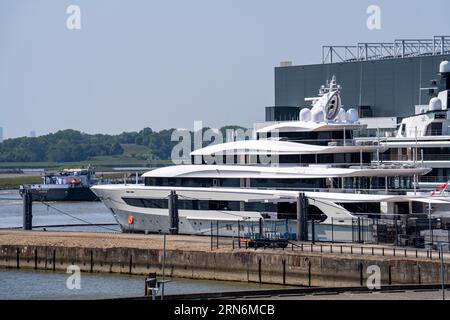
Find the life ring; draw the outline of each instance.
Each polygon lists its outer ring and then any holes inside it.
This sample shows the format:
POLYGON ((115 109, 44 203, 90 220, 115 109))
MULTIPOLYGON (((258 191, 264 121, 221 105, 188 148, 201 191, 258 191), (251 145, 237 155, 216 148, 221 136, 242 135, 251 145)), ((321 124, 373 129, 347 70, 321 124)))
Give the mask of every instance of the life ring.
POLYGON ((130 215, 128 217, 128 223, 129 225, 133 225, 134 223, 134 216, 130 215))
POLYGON ((81 184, 81 180, 74 179, 70 181, 70 184, 75 185, 80 185, 81 184))

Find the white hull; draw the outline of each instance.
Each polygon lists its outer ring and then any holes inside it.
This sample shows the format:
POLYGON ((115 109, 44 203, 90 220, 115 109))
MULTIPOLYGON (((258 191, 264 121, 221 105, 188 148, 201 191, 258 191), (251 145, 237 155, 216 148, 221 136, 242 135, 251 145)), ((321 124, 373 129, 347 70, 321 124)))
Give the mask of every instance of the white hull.
MULTIPOLYGON (((170 224, 168 209, 138 207, 127 204, 122 198, 126 197, 158 199, 167 198, 171 190, 175 190, 180 199, 204 199, 222 201, 236 201, 249 202, 253 201, 294 202, 298 192, 294 191, 210 188, 185 188, 147 187, 140 185, 113 185, 109 186, 98 186, 91 188, 112 212, 116 220, 124 232, 168 233, 170 224), (133 216, 133 224, 129 224, 129 217, 133 216)), ((292 235, 296 235, 297 223, 296 219, 275 221, 264 219, 260 212, 246 211, 196 210, 187 210, 179 209, 179 233, 190 235, 216 235, 230 237, 240 237, 251 234, 260 234, 260 220, 263 221, 264 231, 282 236, 287 232, 292 235)), ((327 213, 328 219, 321 223, 316 223, 315 230, 316 240, 327 241, 332 240, 346 242, 354 241, 356 237, 355 232, 355 226, 351 224, 356 218, 343 208, 325 199, 318 202, 311 200, 309 201, 327 213)), ((265 214, 276 215, 276 212, 264 212, 265 214)), ((311 223, 309 227, 310 237, 312 234, 311 223)))

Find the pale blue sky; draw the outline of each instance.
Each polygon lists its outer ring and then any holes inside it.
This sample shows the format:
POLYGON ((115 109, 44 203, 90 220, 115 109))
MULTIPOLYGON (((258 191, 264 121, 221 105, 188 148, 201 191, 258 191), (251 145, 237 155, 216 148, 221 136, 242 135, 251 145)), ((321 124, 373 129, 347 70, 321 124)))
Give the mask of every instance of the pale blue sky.
POLYGON ((274 68, 281 60, 291 60, 296 64, 321 63, 321 46, 327 44, 352 44, 359 42, 391 41, 397 38, 429 38, 435 35, 450 34, 449 12, 450 4, 448 0, 409 1, 405 0, 323 0, 319 1, 283 0, 127 0, 0 0, 0 122, 6 137, 26 135, 33 129, 40 135, 60 129, 71 128, 91 133, 97 132, 114 133, 139 130, 147 126, 157 129, 180 127, 192 129, 194 120, 201 120, 208 126, 231 124, 251 126, 253 122, 264 120, 264 106, 274 104, 274 68), (366 28, 366 8, 373 3, 381 7, 382 30, 371 31, 366 28), (71 3, 81 6, 81 30, 67 30, 66 25, 66 9, 71 3))

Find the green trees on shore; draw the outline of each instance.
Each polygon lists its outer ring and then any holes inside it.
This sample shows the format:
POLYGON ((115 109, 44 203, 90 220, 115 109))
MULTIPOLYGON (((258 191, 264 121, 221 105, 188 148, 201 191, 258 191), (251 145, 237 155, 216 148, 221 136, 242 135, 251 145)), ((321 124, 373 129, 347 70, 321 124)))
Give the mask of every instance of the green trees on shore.
MULTIPOLYGON (((37 137, 24 137, 4 140, 0 145, 0 162, 71 162, 88 160, 94 157, 101 156, 109 156, 122 155, 124 152, 122 145, 131 145, 146 146, 149 150, 149 158, 164 160, 170 159, 172 148, 179 142, 170 140, 172 133, 175 129, 162 130, 158 132, 154 131, 150 128, 145 128, 138 132, 124 132, 118 135, 94 134, 88 134, 69 129, 37 137)), ((222 127, 221 130, 228 128, 241 128, 236 126, 222 127)))

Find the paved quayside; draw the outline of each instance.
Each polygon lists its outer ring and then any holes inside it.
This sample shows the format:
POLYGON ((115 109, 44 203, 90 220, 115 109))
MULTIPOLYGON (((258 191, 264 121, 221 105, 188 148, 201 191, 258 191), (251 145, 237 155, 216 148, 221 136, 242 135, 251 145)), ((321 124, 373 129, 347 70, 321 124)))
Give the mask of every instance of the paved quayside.
MULTIPOLYGON (((399 284, 423 284, 440 282, 440 261, 436 252, 431 260, 424 251, 397 249, 390 247, 337 245, 332 247, 328 244, 315 245, 312 253, 310 244, 291 246, 284 250, 278 249, 246 249, 233 246, 230 238, 225 246, 222 242, 219 248, 211 247, 211 239, 207 237, 171 235, 167 237, 165 268, 166 276, 196 279, 223 280, 306 286, 340 287, 353 286, 365 286, 372 265, 380 268, 382 285, 399 284)), ((74 264, 79 266, 83 272, 98 272, 132 274, 147 274, 154 271, 161 276, 164 252, 162 235, 127 234, 117 233, 99 233, 0 231, 0 267, 57 270, 66 270, 69 265, 74 264)), ((444 258, 445 281, 450 280, 449 269, 450 255, 444 258)))

